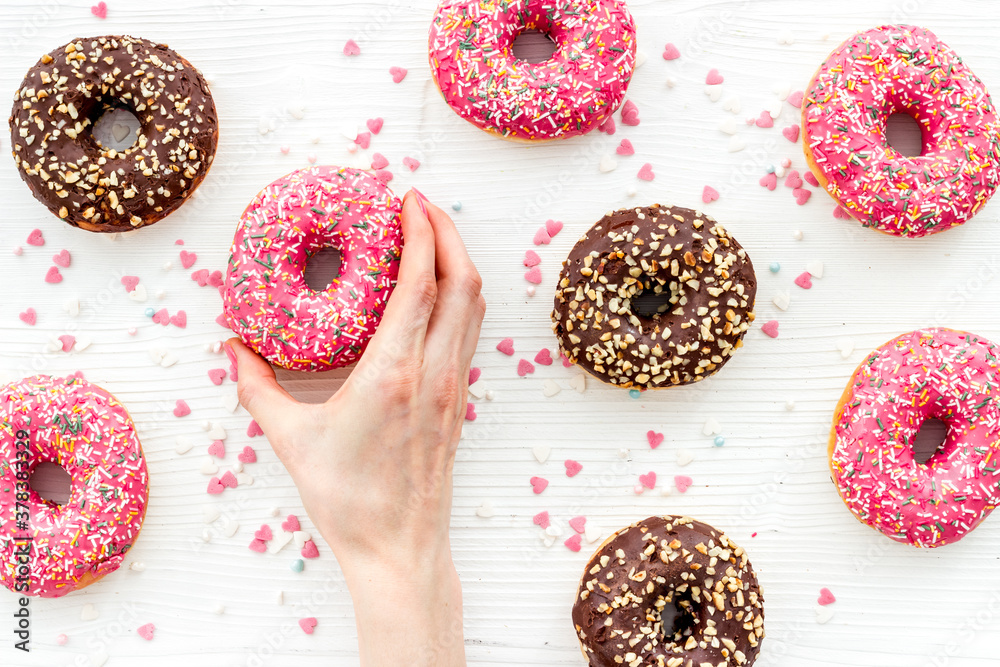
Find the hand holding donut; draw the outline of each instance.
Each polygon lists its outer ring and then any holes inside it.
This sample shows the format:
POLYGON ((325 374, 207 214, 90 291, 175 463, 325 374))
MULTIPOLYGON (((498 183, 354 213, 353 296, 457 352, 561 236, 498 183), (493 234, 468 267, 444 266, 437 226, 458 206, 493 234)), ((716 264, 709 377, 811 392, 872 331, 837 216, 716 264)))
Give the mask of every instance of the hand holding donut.
POLYGON ((413 191, 405 197, 401 216, 405 246, 397 283, 380 326, 361 360, 340 390, 322 405, 296 402, 277 382, 272 368, 235 338, 227 342, 238 360, 240 401, 258 422, 297 485, 306 510, 338 558, 354 600, 362 664, 394 664, 403 653, 412 665, 464 665, 461 588, 451 557, 448 532, 452 493, 452 466, 465 415, 469 371, 485 310, 480 277, 451 218, 413 191))

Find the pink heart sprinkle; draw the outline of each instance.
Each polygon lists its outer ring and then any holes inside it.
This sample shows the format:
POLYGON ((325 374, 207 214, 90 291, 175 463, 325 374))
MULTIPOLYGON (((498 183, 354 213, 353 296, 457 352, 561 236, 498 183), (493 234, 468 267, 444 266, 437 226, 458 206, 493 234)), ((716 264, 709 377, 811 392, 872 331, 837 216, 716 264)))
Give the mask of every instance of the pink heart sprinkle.
POLYGON ((238 456, 238 460, 243 463, 253 463, 257 462, 257 458, 255 450, 251 446, 246 445, 238 456))
POLYGON ((307 540, 304 544, 301 550, 301 554, 303 558, 313 559, 319 557, 318 549, 315 543, 311 540, 307 540))
POLYGON ((533 523, 543 529, 547 529, 550 525, 550 517, 548 511, 543 511, 536 514, 533 518, 533 523))
POLYGON ((208 371, 208 375, 212 383, 217 386, 221 385, 227 375, 227 370, 220 368, 218 369, 211 369, 208 371))
POLYGON ((396 66, 392 66, 389 70, 390 73, 394 82, 398 84, 404 80, 408 72, 407 69, 396 66))
POLYGON ((564 353, 560 349, 559 356, 562 363, 563 367, 568 368, 572 367, 573 363, 568 359, 564 353))
POLYGON ((585 530, 586 520, 586 516, 578 516, 573 518, 568 521, 569 526, 577 533, 583 534, 585 530))
POLYGON ((404 157, 402 161, 403 165, 408 168, 411 172, 416 171, 420 167, 421 163, 417 159, 409 157, 404 157))
POLYGON ((799 174, 799 172, 793 169, 788 175, 785 181, 785 186, 794 189, 798 189, 803 185, 803 181, 799 174))
POLYGON ((545 490, 549 483, 545 478, 537 477, 531 477, 529 481, 532 487, 535 494, 541 494, 545 490))
POLYGON ((220 494, 224 491, 224 487, 218 477, 212 477, 208 484, 207 492, 210 494, 220 494))
POLYGON ((524 377, 528 374, 534 373, 535 369, 534 365, 530 362, 524 359, 520 359, 518 363, 517 373, 520 377, 524 377))
POLYGON ((804 96, 803 91, 796 91, 791 93, 787 99, 788 103, 794 107, 801 108, 804 96))
POLYGON ((496 349, 502 353, 506 355, 511 356, 515 353, 513 339, 511 338, 505 338, 497 344, 496 349))
POLYGON ((209 454, 218 458, 224 458, 225 454, 225 446, 223 440, 214 440, 209 446, 207 450, 209 454))
POLYGON ((178 239, 176 240, 175 241, 175 245, 181 246, 185 245, 185 241, 182 239, 178 239))
POLYGON ((176 406, 173 411, 174 416, 180 418, 189 415, 191 412, 191 410, 187 403, 182 399, 178 399, 176 402, 176 406))
POLYGON ((812 285, 811 274, 807 271, 798 276, 794 281, 796 285, 804 289, 811 289, 812 285))
POLYGON ((355 143, 364 149, 368 149, 370 145, 372 135, 368 132, 364 132, 357 135, 355 143))
POLYGON ((66 353, 70 352, 75 344, 76 340, 74 336, 66 334, 58 337, 58 339, 62 344, 62 351, 66 353))
POLYGON ((540 256, 533 250, 529 250, 525 252, 525 257, 523 261, 524 266, 529 267, 534 267, 540 264, 541 260, 540 256))
POLYGON ((664 433, 659 433, 652 430, 647 432, 647 438, 649 445, 652 449, 656 449, 664 440, 664 433))
POLYGON ((755 122, 758 127, 767 129, 773 127, 774 123, 773 119, 769 112, 765 110, 761 112, 760 116, 756 120, 755 122))
POLYGON ((356 42, 352 39, 349 39, 346 43, 343 49, 343 53, 347 56, 356 56, 360 54, 360 48, 356 42))
POLYGON ((561 221, 551 219, 546 221, 545 226, 546 231, 551 238, 553 238, 562 230, 564 225, 561 221))
POLYGON ((477 418, 476 408, 474 403, 468 402, 467 401, 467 405, 465 419, 467 421, 475 421, 477 418))
POLYGON ((637 106, 630 100, 626 100, 622 107, 621 112, 622 124, 630 126, 636 126, 640 124, 639 112, 637 106))
POLYGON ((635 152, 634 148, 630 140, 626 139, 622 139, 620 144, 616 150, 617 154, 624 156, 632 156, 635 152))
POLYGON ((237 488, 238 484, 238 480, 237 479, 232 471, 226 471, 220 479, 220 483, 225 487, 232 488, 237 488))
POLYGON ((846 210, 839 206, 834 208, 834 217, 838 219, 850 219, 851 217, 849 213, 846 210))
POLYGON ((656 473, 652 471, 644 475, 639 475, 639 480, 642 486, 651 489, 655 489, 656 479, 656 473))
POLYGON ((481 376, 481 369, 477 367, 471 367, 470 370, 468 384, 470 385, 474 384, 481 376))
POLYGON ((678 59, 681 55, 677 47, 672 43, 666 43, 663 54, 663 59, 669 61, 678 59))
POLYGON ((301 530, 301 526, 297 516, 291 513, 281 525, 283 531, 293 533, 301 530))
POLYGON ((616 125, 614 120, 612 116, 608 116, 598 129, 602 132, 606 133, 610 136, 616 134, 616 125))
POLYGON ((582 540, 580 535, 577 534, 570 537, 564 541, 564 545, 570 550, 574 552, 579 552, 581 549, 582 540))
POLYGON ((37 319, 37 315, 34 309, 29 307, 23 312, 19 314, 19 319, 26 324, 30 326, 35 326, 37 319))
POLYGON ((179 310, 175 315, 170 318, 170 323, 180 328, 186 328, 187 321, 186 312, 183 310, 179 310))
POLYGON ((706 85, 718 85, 724 83, 724 78, 718 69, 713 68, 708 72, 706 79, 706 85))
POLYGON ((771 172, 762 177, 759 182, 761 186, 773 191, 776 189, 778 180, 775 173, 771 172))
POLYGON ((266 542, 260 539, 256 538, 251 541, 249 545, 249 550, 259 553, 264 553, 267 549, 266 542))
POLYGON ((567 459, 564 463, 565 468, 566 472, 566 476, 571 478, 577 475, 582 469, 582 464, 576 461, 571 459, 567 459))
POLYGON ((542 283, 543 279, 541 271, 539 267, 536 266, 529 269, 524 275, 525 280, 533 284, 537 285, 542 283))
POLYGON ((545 347, 538 352, 534 358, 534 362, 544 366, 548 366, 552 365, 553 361, 550 350, 545 347))
POLYGON ((800 127, 797 125, 792 125, 785 127, 782 131, 783 136, 788 140, 793 143, 797 143, 799 139, 800 135, 800 127))
POLYGON ((68 268, 71 263, 71 256, 68 250, 63 249, 52 258, 55 264, 64 268, 68 268))
POLYGON ((380 117, 375 117, 377 118, 367 120, 366 125, 370 132, 374 134, 379 134, 383 126, 384 120, 380 117))
POLYGON ((299 620, 299 625, 305 634, 309 635, 313 634, 314 630, 318 623, 316 618, 312 617, 308 617, 299 620))
POLYGON ((27 243, 32 246, 44 246, 45 242, 43 235, 40 229, 34 229, 29 235, 27 239, 27 243))
POLYGON ((215 321, 220 327, 228 329, 230 328, 225 313, 222 313, 216 317, 215 321))
POLYGON ((679 475, 674 477, 675 486, 680 493, 685 493, 692 484, 693 482, 692 478, 688 476, 683 475, 679 475))
POLYGON ((170 318, 168 311, 165 308, 158 311, 153 315, 152 320, 155 323, 165 326, 169 324, 170 318))
POLYGON ((191 279, 196 282, 197 282, 199 286, 204 287, 208 284, 209 270, 207 269, 203 269, 195 271, 191 275, 191 279))
POLYGON ((545 227, 541 227, 536 233, 534 237, 533 241, 535 245, 545 245, 550 244, 551 238, 547 231, 545 227))
MULTIPOLYGON (((152 640, 154 636, 155 627, 153 623, 148 623, 137 628, 137 632, 139 636, 148 641, 152 640)), ((100 5, 104 5, 103 1, 100 5)), ((102 15, 100 18, 104 18, 102 15)), ((106 12, 106 7, 104 11, 106 12)))
POLYGON ((710 203, 719 199, 719 192, 710 186, 706 185, 704 188, 702 198, 704 203, 710 203))
POLYGON ((776 320, 772 320, 763 324, 761 328, 764 334, 772 338, 777 338, 779 333, 779 322, 776 320))
POLYGON ((271 529, 268 524, 263 524, 260 529, 256 531, 254 535, 256 539, 264 541, 269 541, 273 538, 273 534, 271 529))
POLYGON ((247 429, 247 436, 252 437, 263 436, 264 434, 263 430, 255 420, 251 420, 251 421, 247 429))
POLYGON ((130 293, 135 290, 139 282, 139 278, 135 276, 123 276, 121 279, 121 284, 125 287, 126 291, 130 293))
POLYGON ((392 172, 386 169, 378 169, 375 173, 376 178, 382 185, 386 185, 393 180, 393 176, 392 172))
POLYGON ((816 176, 810 171, 806 171, 803 177, 806 182, 815 187, 819 187, 820 185, 818 180, 816 176))
POLYGON ((45 278, 45 283, 56 284, 62 282, 63 278, 60 272, 58 267, 54 266, 49 268, 45 278))
POLYGON ((820 595, 817 601, 819 605, 826 606, 837 601, 834 595, 828 588, 824 587, 825 588, 821 588, 820 595))
POLYGON ((371 162, 372 169, 382 169, 388 166, 389 162, 382 154, 375 152, 372 157, 372 164, 371 162))
POLYGON ((191 252, 184 250, 180 250, 180 258, 182 266, 185 270, 191 268, 197 260, 197 253, 191 252))
POLYGON ((793 196, 795 197, 797 204, 801 206, 806 204, 812 196, 812 192, 810 190, 802 188, 797 189, 793 190, 793 196))
POLYGON ((642 166, 637 175, 638 178, 645 181, 650 181, 654 180, 655 176, 652 167, 651 163, 647 163, 642 166))

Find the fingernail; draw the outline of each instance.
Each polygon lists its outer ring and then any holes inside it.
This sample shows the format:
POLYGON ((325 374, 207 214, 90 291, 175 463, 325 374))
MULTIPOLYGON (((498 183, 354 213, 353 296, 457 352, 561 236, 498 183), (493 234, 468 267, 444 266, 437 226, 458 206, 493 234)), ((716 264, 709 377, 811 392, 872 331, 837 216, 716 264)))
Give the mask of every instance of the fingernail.
POLYGON ((237 359, 235 353, 230 344, 227 341, 223 346, 227 356, 233 366, 237 366, 237 359))
POLYGON ((425 205, 426 198, 420 191, 415 188, 410 188, 416 196, 419 207, 425 217, 429 218, 429 215, 425 205))

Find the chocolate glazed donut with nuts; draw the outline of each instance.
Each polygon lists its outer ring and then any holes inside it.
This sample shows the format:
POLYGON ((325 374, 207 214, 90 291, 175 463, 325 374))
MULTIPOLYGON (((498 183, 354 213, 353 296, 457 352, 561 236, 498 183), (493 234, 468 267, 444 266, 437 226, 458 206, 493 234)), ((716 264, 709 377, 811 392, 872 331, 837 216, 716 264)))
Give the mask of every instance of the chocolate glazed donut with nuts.
POLYGON ((162 44, 124 35, 77 39, 45 55, 29 71, 16 94, 10 121, 12 151, 20 174, 36 198, 67 223, 93 232, 120 232, 151 225, 178 208, 195 190, 210 169, 218 142, 218 121, 212 96, 203 77, 189 62, 162 44), (93 124, 107 111, 123 107, 136 115, 140 123, 136 144, 121 151, 103 148, 92 135, 93 124))
POLYGON ((573 248, 563 265, 552 315, 553 327, 564 355, 602 381, 625 388, 655 389, 697 382, 717 372, 740 346, 752 320, 757 283, 753 266, 745 250, 714 220, 691 209, 654 205, 649 207, 625 209, 604 215, 573 248), (648 293, 669 295, 669 302, 650 317, 633 308, 637 295, 648 293))
POLYGON ((653 516, 616 532, 598 548, 586 567, 571 615, 583 653, 592 667, 750 667, 755 662, 764 634, 763 598, 757 578, 745 551, 712 527, 684 516, 653 516), (678 611, 672 627, 663 627, 662 611, 672 604, 678 611))

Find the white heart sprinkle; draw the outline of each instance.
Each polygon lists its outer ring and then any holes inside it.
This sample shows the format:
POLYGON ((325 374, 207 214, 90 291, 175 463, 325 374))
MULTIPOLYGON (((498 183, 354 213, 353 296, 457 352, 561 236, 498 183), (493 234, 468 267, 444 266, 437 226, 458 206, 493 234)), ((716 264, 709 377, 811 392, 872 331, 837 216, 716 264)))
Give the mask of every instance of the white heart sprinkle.
POLYGON ((609 155, 605 155, 601 157, 598 167, 601 173, 608 173, 616 169, 618 165, 616 161, 609 155))
POLYGON ((209 428, 206 429, 208 437, 213 440, 225 440, 227 436, 226 430, 217 422, 209 422, 209 428))
POLYGON ((730 112, 734 114, 738 114, 742 111, 742 106, 741 102, 739 98, 735 96, 730 96, 732 97, 727 98, 723 104, 723 109, 730 112))
POLYGON ((305 115, 305 111, 303 107, 299 105, 295 105, 288 108, 288 112, 294 119, 299 120, 303 119, 305 115))
POLYGON ((193 448, 193 443, 192 439, 184 436, 177 436, 176 441, 175 452, 181 455, 185 454, 193 448))
POLYGON ((62 342, 58 340, 55 336, 50 335, 49 341, 43 345, 43 353, 50 354, 61 351, 63 346, 62 342))
POLYGON ((746 142, 738 135, 734 135, 730 140, 728 150, 730 153, 734 153, 742 151, 746 148, 746 142))
POLYGON ((99 617, 99 613, 93 604, 88 603, 83 606, 81 612, 80 617, 82 621, 86 621, 95 620, 99 617))
POLYGON ((552 397, 560 393, 561 387, 553 380, 549 379, 544 382, 543 388, 543 394, 547 397, 552 397))
POLYGON ((837 343, 837 347, 841 354, 842 358, 846 359, 850 357, 855 348, 855 344, 852 338, 840 338, 837 343))
POLYGON ((578 374, 573 376, 569 381, 570 387, 575 390, 579 393, 584 393, 586 389, 586 376, 582 374, 578 374))
POLYGON ((205 543, 210 543, 212 540, 212 532, 207 528, 202 531, 201 538, 205 543))
POLYGON ((277 553, 291 542, 293 538, 292 534, 284 531, 282 531, 275 535, 267 544, 268 553, 277 553))
POLYGON ((66 312, 72 317, 78 317, 80 310, 80 303, 79 299, 74 298, 66 302, 65 307, 66 312))
POLYGON ((596 523, 590 520, 588 520, 584 528, 584 534, 589 544, 595 542, 601 538, 603 534, 603 529, 596 523))
POLYGON ((213 475, 217 473, 219 469, 211 457, 205 457, 201 466, 199 470, 203 475, 213 475))
POLYGON ((164 354, 163 358, 160 363, 161 367, 168 368, 174 365, 178 362, 178 358, 169 351, 164 354))
POLYGON ((109 656, 106 651, 101 650, 101 651, 96 652, 89 655, 93 667, 102 667, 108 662, 109 656))
POLYGON ((203 507, 203 521, 207 524, 211 524, 219 518, 220 514, 219 510, 215 506, 207 505, 203 507))
POLYGON ((630 454, 630 450, 626 448, 619 448, 617 454, 620 459, 628 459, 630 454))
POLYGON ((556 523, 552 523, 544 530, 545 534, 551 537, 560 537, 563 531, 561 526, 556 523))
POLYGON ((92 344, 92 340, 86 336, 77 336, 74 349, 77 351, 82 351, 88 348, 92 344))
POLYGON ((343 124, 339 129, 342 136, 346 138, 352 142, 357 138, 359 133, 359 129, 357 125, 347 124, 343 124))
POLYGON ((545 547, 549 547, 553 546, 555 542, 555 538, 548 535, 542 534, 542 541, 545 547))
POLYGON ((223 406, 229 413, 234 413, 239 406, 239 402, 238 395, 235 390, 229 390, 221 396, 223 406))
POLYGON ((739 131, 739 126, 735 118, 725 118, 719 125, 719 130, 724 133, 730 135, 736 135, 739 131))
POLYGON ((294 532, 293 536, 296 546, 301 549, 304 546, 305 542, 310 540, 311 536, 308 532, 300 530, 294 532))
POLYGON ((266 117, 261 117, 258 126, 258 130, 261 135, 265 135, 272 131, 273 128, 271 120, 266 117))
POLYGON ((626 195, 629 197, 634 197, 637 195, 638 191, 634 186, 629 186, 626 190, 626 195))
POLYGON ((709 418, 704 424, 703 433, 705 435, 715 435, 721 433, 722 428, 718 421, 713 418, 709 418))
POLYGON ((716 85, 711 86, 705 86, 705 93, 713 103, 717 102, 721 99, 723 92, 722 86, 716 85))
POLYGON ((791 84, 787 82, 775 82, 772 87, 772 90, 782 102, 787 99, 791 91, 791 84))
POLYGON ((831 620, 834 614, 834 609, 830 605, 826 606, 816 606, 816 622, 819 624, 825 624, 831 620))
POLYGON ((139 302, 145 302, 147 299, 147 292, 145 286, 141 283, 139 283, 132 292, 129 293, 129 297, 132 301, 139 302))
POLYGON ((223 530, 223 532, 226 537, 233 537, 239 528, 239 523, 231 520, 227 520, 226 524, 223 530))
POLYGON ((663 484, 665 485, 660 486, 659 490, 661 496, 668 496, 672 494, 672 489, 669 485, 663 484))
POLYGON ((485 518, 492 518, 495 514, 492 504, 489 500, 485 500, 476 510, 475 512, 478 517, 485 518))
POLYGON ((532 453, 534 457, 538 462, 543 464, 549 459, 551 451, 549 447, 541 446, 536 446, 532 448, 532 453))
POLYGON ((135 561, 129 564, 129 569, 133 571, 141 572, 145 570, 145 565, 143 562, 135 561))
POLYGON ((219 604, 214 608, 214 613, 218 615, 223 615, 225 612, 225 606, 221 604, 219 604))
POLYGON ((783 108, 783 101, 779 99, 771 103, 766 109, 772 119, 777 119, 780 115, 783 108))
POLYGON ((694 457, 693 453, 688 450, 681 449, 677 451, 676 456, 677 460, 677 464, 682 467, 687 465, 693 461, 694 457))
POLYGON ((485 395, 485 388, 479 385, 483 383, 476 383, 473 385, 469 386, 468 391, 470 395, 477 399, 483 399, 485 395))
POLYGON ((238 485, 243 486, 249 486, 254 484, 254 478, 248 473, 239 473, 235 475, 237 479, 238 485))
POLYGON ((815 261, 807 264, 806 269, 812 277, 819 279, 823 278, 824 270, 824 263, 821 261, 815 261))
POLYGON ((635 64, 636 69, 646 62, 647 58, 645 54, 641 51, 637 51, 636 55, 635 64))
POLYGON ((172 270, 173 266, 173 262, 169 261, 168 261, 163 264, 163 269, 164 271, 168 271, 172 270))
POLYGON ((779 310, 784 311, 788 309, 790 302, 790 291, 785 291, 783 292, 779 292, 773 299, 773 303, 779 310))

